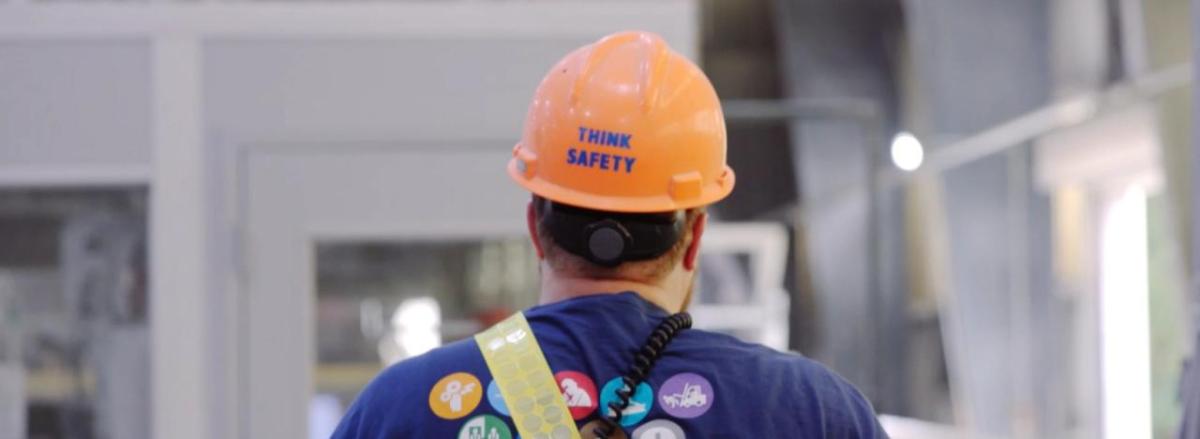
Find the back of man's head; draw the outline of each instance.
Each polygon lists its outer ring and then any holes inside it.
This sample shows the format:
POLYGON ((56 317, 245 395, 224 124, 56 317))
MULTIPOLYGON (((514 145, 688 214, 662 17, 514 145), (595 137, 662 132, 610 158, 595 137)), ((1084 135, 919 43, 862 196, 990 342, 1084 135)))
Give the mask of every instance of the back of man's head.
MULTIPOLYGON (((656 283, 681 264, 688 246, 694 238, 692 231, 704 212, 704 208, 694 208, 681 211, 638 214, 626 214, 598 211, 559 204, 536 195, 531 202, 534 207, 534 232, 543 252, 543 256, 549 268, 564 276, 606 280, 624 280, 647 283, 656 283), (601 222, 612 222, 611 226, 627 230, 631 228, 660 227, 674 229, 650 238, 661 242, 652 242, 650 251, 633 251, 640 254, 641 258, 622 260, 617 265, 595 261, 587 242, 571 245, 565 243, 589 238, 586 224, 560 224, 553 219, 553 215, 562 215, 564 210, 569 210, 569 215, 578 215, 601 222)), ((598 241, 596 245, 606 245, 598 241)))

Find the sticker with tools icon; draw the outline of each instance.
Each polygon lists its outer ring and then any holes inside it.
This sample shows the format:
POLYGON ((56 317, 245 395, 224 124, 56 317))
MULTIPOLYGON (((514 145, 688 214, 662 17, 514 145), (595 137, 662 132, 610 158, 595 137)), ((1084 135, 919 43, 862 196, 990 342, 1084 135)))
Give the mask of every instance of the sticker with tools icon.
POLYGON ((434 385, 429 394, 429 405, 434 414, 441 418, 450 420, 462 418, 471 413, 479 404, 483 396, 484 391, 479 380, 473 375, 463 372, 457 372, 445 376, 434 385))

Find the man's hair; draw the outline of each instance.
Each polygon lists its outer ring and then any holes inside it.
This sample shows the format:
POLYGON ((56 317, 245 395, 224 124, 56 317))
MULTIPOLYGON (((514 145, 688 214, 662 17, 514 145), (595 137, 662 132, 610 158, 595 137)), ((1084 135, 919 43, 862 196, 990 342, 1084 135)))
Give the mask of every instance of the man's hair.
MULTIPOLYGON (((545 259, 554 270, 565 275, 604 280, 627 280, 645 282, 657 281, 667 275, 681 260, 688 245, 693 239, 692 232, 693 226, 704 209, 700 208, 684 210, 683 224, 678 238, 669 250, 652 259, 624 262, 614 267, 606 267, 593 263, 582 257, 564 249, 556 243, 551 233, 542 223, 542 215, 547 214, 541 209, 534 209, 537 238, 541 244, 545 259)), ((533 195, 533 205, 538 206, 546 202, 541 196, 533 195)))

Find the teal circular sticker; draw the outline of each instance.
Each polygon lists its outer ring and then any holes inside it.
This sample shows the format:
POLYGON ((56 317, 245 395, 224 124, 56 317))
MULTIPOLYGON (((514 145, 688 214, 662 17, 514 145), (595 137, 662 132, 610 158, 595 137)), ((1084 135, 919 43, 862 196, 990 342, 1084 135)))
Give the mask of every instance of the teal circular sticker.
POLYGON ((504 421, 497 417, 492 415, 478 415, 470 419, 462 425, 457 437, 459 439, 512 439, 512 434, 508 426, 504 421))
POLYGON ((510 416, 510 412, 504 400, 496 381, 492 380, 487 389, 486 396, 489 403, 497 412, 505 416, 510 416))
MULTIPOLYGON (((649 413, 654 403, 653 392, 649 385, 643 382, 638 385, 627 406, 622 412, 620 424, 624 427, 629 427, 642 421, 649 413)), ((625 385, 619 376, 607 382, 600 392, 600 407, 608 417, 616 414, 609 407, 609 403, 618 400, 617 391, 625 385)))

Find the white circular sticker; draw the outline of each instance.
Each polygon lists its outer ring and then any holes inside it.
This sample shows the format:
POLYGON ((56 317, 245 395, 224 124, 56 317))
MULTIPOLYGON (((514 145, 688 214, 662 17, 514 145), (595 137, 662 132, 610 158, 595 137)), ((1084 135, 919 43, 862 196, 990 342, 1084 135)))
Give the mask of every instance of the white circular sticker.
POLYGON ((647 423, 636 429, 633 433, 632 439, 685 439, 685 435, 681 427, 672 421, 664 419, 659 419, 647 423))

